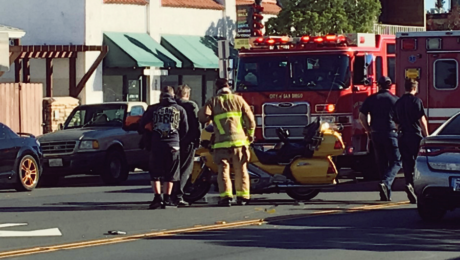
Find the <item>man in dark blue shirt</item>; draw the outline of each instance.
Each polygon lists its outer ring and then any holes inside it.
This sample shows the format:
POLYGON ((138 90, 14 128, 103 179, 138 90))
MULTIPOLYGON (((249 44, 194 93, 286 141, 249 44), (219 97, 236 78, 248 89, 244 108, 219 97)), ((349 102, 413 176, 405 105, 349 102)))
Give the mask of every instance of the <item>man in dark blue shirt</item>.
POLYGON ((396 102, 395 107, 396 122, 399 124, 400 135, 398 139, 402 160, 406 184, 405 190, 412 205, 416 203, 416 196, 413 187, 413 177, 415 162, 419 150, 420 140, 428 135, 427 121, 422 100, 415 96, 418 89, 418 82, 412 78, 405 81, 405 89, 406 93, 396 102))
POLYGON ((380 197, 382 201, 391 201, 391 188, 394 180, 401 166, 400 155, 398 147, 397 132, 397 127, 394 118, 394 106, 397 100, 395 96, 390 93, 391 81, 390 77, 382 77, 377 81, 380 88, 379 92, 368 97, 364 102, 360 110, 360 120, 366 132, 372 141, 378 167, 382 181, 379 185, 380 193, 380 197), (369 126, 368 119, 369 114, 371 121, 369 126))
POLYGON ((179 181, 180 157, 180 140, 184 138, 188 131, 187 117, 185 109, 178 104, 174 98, 174 88, 168 87, 163 89, 160 98, 160 103, 148 107, 141 120, 141 128, 145 129, 147 125, 151 125, 151 144, 149 166, 149 171, 151 178, 151 184, 155 194, 155 197, 150 205, 150 209, 156 209, 160 207, 164 208, 167 206, 175 206, 175 204, 171 197, 170 198, 173 188, 173 183, 179 181), (163 181, 164 197, 161 199, 161 181, 163 181))

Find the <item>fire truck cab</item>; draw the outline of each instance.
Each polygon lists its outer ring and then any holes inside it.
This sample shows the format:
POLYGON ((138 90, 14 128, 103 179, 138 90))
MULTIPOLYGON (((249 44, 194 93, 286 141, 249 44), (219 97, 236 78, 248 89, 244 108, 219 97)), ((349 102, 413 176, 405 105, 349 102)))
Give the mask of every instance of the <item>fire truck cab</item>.
POLYGON ((429 31, 425 32, 411 32, 397 33, 396 37, 397 69, 396 79, 397 87, 397 95, 400 96, 405 93, 404 86, 405 79, 413 78, 419 80, 419 87, 417 96, 422 99, 425 108, 429 126, 429 132, 431 133, 449 118, 460 110, 460 103, 456 100, 455 96, 460 95, 459 82, 460 40, 460 31, 429 31))
MULTIPOLYGON (((367 177, 374 179, 378 177, 375 168, 373 155, 369 153, 368 139, 359 121, 359 109, 363 101, 370 95, 378 91, 376 81, 381 75, 387 75, 395 81, 395 36, 358 33, 354 34, 292 37, 266 37, 250 38, 250 49, 239 49, 239 60, 235 85, 235 91, 244 97, 252 107, 257 121, 256 136, 256 144, 262 145, 277 142, 276 128, 281 127, 289 130, 292 139, 301 139, 303 127, 318 117, 330 122, 343 126, 342 135, 347 148, 345 154, 336 158, 339 167, 350 167, 363 173, 367 177)), ((394 84, 392 90, 393 94, 395 90, 394 84)))

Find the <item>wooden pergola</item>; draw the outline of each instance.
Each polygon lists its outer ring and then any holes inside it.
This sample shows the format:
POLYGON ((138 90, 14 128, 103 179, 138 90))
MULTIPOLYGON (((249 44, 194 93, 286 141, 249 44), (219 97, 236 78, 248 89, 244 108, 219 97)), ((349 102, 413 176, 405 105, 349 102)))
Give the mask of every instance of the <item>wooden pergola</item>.
POLYGON ((69 92, 70 96, 77 98, 80 93, 91 76, 108 53, 108 46, 67 45, 34 45, 26 46, 20 45, 19 39, 14 39, 14 45, 10 46, 10 64, 15 64, 15 82, 19 82, 30 83, 30 59, 46 59, 46 97, 52 97, 53 89, 53 59, 62 58, 69 59, 69 92), (78 84, 76 78, 76 61, 78 53, 96 51, 100 52, 97 58, 89 69, 84 75, 78 84))

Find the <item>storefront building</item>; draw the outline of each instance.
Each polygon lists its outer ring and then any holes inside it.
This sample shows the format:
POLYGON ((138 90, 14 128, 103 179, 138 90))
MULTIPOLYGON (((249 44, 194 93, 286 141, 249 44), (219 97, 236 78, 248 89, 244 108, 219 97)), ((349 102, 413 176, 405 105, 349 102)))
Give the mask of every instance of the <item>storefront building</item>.
MULTIPOLYGON (((74 0, 70 1, 54 0, 33 1, 27 0, 0 0, 0 6, 7 7, 0 9, 0 23, 19 28, 27 32, 21 43, 25 45, 106 45, 110 48, 108 53, 89 80, 78 97, 83 104, 117 101, 145 101, 151 104, 157 102, 160 88, 169 85, 174 86, 186 84, 192 87, 192 99, 202 105, 213 93, 214 80, 219 77, 219 60, 217 54, 217 40, 222 39, 233 40, 235 34, 236 6, 240 4, 247 4, 253 2, 245 0, 108 0, 74 0), (21 16, 15 15, 17 10, 21 10, 21 16)), ((54 83, 52 96, 69 96, 68 78, 69 72, 69 61, 65 59, 55 59, 53 79, 54 83)), ((94 62, 98 53, 78 53, 76 65, 78 82, 94 62)), ((45 60, 31 60, 31 81, 45 83, 45 60)), ((275 0, 264 0, 262 5, 266 8, 265 19, 275 16, 280 10, 275 0)), ((8 82, 14 80, 14 68, 0 78, 0 82, 8 82)))

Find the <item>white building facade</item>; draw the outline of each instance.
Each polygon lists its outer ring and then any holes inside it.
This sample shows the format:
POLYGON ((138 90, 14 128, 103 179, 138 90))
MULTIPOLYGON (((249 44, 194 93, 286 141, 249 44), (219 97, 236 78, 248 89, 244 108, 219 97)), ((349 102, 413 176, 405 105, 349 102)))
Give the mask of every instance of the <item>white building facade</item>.
MULTIPOLYGON (((109 45, 109 53, 93 74, 78 97, 82 104, 86 104, 115 101, 145 101, 152 104, 158 101, 158 92, 161 87, 168 85, 176 86, 180 84, 187 84, 192 87, 192 98, 200 105, 212 94, 214 81, 218 76, 217 39, 234 39, 236 24, 236 7, 240 4, 251 4, 249 0, 113 0, 0 0, 0 23, 25 30, 26 34, 21 41, 21 45, 109 45)), ((54 59, 53 96, 69 96, 69 59, 54 59)), ((97 58, 99 52, 84 52, 77 55, 77 82, 81 79, 97 58)), ((45 60, 31 59, 30 64, 31 81, 45 84, 45 60)), ((266 0, 262 2, 270 11, 264 14, 265 19, 275 16, 279 9, 274 0, 266 0)), ((15 77, 13 68, 0 78, 0 82, 13 82, 15 77)))

